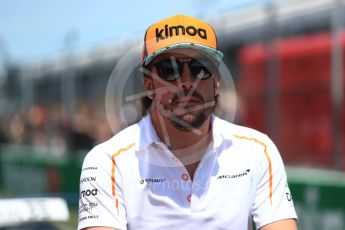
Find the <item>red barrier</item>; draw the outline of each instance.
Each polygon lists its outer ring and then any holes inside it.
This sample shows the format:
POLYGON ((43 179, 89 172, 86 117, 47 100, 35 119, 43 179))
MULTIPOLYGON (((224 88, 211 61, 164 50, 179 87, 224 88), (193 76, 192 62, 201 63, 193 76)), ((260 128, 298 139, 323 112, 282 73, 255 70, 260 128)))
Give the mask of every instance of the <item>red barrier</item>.
MULTIPOLYGON (((332 113, 331 88, 331 48, 332 43, 331 36, 326 33, 283 39, 275 43, 275 57, 277 57, 277 85, 279 94, 278 100, 278 117, 276 126, 277 130, 277 143, 286 162, 292 164, 308 164, 317 166, 332 167, 334 162, 332 153, 333 149, 332 113)), ((241 122, 246 125, 257 129, 266 132, 267 103, 266 99, 267 87, 267 65, 268 49, 262 44, 258 43, 243 47, 238 56, 239 64, 238 88, 243 102, 242 107, 244 111, 241 122)), ((345 121, 343 121, 342 133, 343 145, 345 141, 345 121)), ((342 45, 345 46, 345 36, 342 36, 342 45)), ((344 108, 342 113, 345 118, 344 108)), ((343 69, 345 70, 345 63, 343 69)))

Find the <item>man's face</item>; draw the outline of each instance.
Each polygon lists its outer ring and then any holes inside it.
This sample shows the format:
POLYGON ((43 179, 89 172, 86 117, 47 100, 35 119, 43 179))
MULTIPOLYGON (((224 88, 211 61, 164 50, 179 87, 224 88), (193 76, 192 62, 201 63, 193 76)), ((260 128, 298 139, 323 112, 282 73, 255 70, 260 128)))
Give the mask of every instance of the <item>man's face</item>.
POLYGON ((201 126, 212 112, 215 105, 215 99, 218 94, 219 82, 216 70, 215 72, 216 63, 200 51, 193 49, 178 49, 161 54, 154 59, 151 64, 151 78, 144 78, 144 84, 150 98, 153 98, 153 109, 157 111, 159 115, 170 120, 174 126, 182 130, 190 130, 201 126))

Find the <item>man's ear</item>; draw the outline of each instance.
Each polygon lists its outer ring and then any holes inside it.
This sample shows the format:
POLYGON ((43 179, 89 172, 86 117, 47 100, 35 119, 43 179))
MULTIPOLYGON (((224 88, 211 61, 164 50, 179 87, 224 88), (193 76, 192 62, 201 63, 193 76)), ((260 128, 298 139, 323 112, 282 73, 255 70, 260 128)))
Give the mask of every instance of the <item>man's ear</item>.
POLYGON ((219 94, 220 82, 218 77, 215 77, 214 80, 214 88, 215 96, 219 96, 219 94))
POLYGON ((143 78, 143 83, 146 93, 147 97, 153 100, 153 91, 154 89, 152 79, 151 77, 144 75, 143 78))

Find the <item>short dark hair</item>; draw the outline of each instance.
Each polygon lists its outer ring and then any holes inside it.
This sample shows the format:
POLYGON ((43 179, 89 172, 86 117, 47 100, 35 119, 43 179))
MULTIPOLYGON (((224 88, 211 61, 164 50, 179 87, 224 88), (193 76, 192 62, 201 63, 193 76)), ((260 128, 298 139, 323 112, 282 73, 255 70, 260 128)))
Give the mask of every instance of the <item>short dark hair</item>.
POLYGON ((141 106, 142 110, 141 112, 142 116, 145 116, 148 112, 149 109, 151 105, 153 100, 150 98, 146 96, 142 98, 141 99, 141 106))

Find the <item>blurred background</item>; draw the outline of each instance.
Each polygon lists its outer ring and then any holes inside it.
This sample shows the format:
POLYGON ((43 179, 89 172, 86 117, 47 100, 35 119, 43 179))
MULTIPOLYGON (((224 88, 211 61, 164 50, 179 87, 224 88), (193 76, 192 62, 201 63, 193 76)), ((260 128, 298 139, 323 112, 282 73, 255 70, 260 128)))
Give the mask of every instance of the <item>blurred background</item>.
MULTIPOLYGON (((106 117, 105 93, 108 80, 117 62, 128 49, 142 40, 147 27, 162 18, 182 13, 197 17, 210 23, 216 30, 221 49, 225 55, 225 61, 234 79, 237 90, 237 111, 234 123, 252 127, 268 134, 276 143, 286 165, 290 187, 299 217, 299 229, 345 230, 345 103, 344 99, 345 41, 345 0, 278 0, 274 1, 252 0, 236 0, 146 1, 83 1, 5 0, 0 2, 0 200, 9 197, 60 197, 66 200, 70 211, 70 219, 66 222, 53 223, 59 229, 76 229, 77 222, 79 178, 82 161, 86 153, 95 145, 114 135, 106 117)), ((135 81, 129 83, 134 90, 139 83, 135 81)))

